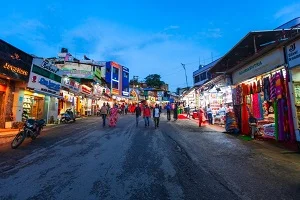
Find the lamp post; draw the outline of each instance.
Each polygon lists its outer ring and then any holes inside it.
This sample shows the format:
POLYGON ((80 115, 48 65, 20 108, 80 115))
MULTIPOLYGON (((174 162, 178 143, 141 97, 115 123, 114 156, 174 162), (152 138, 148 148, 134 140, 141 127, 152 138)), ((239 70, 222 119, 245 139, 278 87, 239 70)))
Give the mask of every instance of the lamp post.
POLYGON ((186 71, 185 64, 181 63, 181 64, 183 67, 184 68, 186 81, 187 87, 188 89, 188 84, 186 71))

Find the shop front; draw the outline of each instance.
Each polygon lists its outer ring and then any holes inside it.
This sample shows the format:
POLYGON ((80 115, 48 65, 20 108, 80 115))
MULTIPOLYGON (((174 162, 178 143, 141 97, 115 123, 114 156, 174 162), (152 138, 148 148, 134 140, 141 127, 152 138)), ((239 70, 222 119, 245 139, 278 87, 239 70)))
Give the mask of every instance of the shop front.
POLYGON ((212 124, 216 124, 221 126, 225 126, 225 119, 226 113, 232 110, 232 96, 231 81, 229 77, 224 75, 222 75, 214 78, 210 81, 206 83, 198 89, 199 97, 200 102, 199 103, 201 108, 203 108, 207 109, 209 105, 212 112, 212 124))
POLYGON ((63 97, 64 98, 60 100, 59 107, 59 113, 61 114, 65 112, 66 112, 67 109, 70 109, 74 112, 72 113, 77 113, 78 111, 78 106, 77 106, 79 90, 79 86, 80 84, 76 81, 68 77, 63 77, 62 79, 62 83, 61 94, 63 97))
POLYGON ((45 119, 47 123, 53 123, 57 120, 58 114, 58 100, 63 98, 60 94, 62 76, 60 70, 55 66, 50 63, 46 60, 41 58, 34 58, 33 60, 31 72, 29 82, 28 80, 26 91, 24 91, 23 109, 22 116, 26 116, 33 119, 45 119))
POLYGON ((78 115, 83 116, 91 116, 92 114, 92 105, 93 93, 92 88, 86 85, 80 85, 79 93, 79 97, 77 101, 77 103, 79 107, 79 113, 77 113, 78 115))
POLYGON ((292 115, 293 121, 293 128, 294 126, 296 140, 298 143, 299 149, 300 147, 300 39, 299 39, 295 41, 286 46, 286 54, 290 77, 289 88, 291 100, 292 115))
POLYGON ((235 109, 234 110, 239 122, 241 133, 247 135, 251 135, 252 139, 255 136, 259 137, 275 139, 279 141, 291 141, 294 136, 293 128, 290 126, 292 123, 290 106, 288 106, 290 102, 288 91, 288 74, 285 66, 284 51, 282 47, 271 51, 239 69, 232 74, 233 87, 232 96, 235 109))
POLYGON ((29 78, 32 61, 32 56, 29 55, 0 39, 0 128, 12 128, 14 122, 23 120, 20 112, 22 113, 23 93, 29 78))

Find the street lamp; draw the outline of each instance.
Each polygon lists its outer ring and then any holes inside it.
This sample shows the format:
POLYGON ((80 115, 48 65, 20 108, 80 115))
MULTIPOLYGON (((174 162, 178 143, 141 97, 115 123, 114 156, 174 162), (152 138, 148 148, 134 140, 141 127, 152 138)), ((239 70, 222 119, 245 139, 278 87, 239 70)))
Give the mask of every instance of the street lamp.
POLYGON ((183 67, 185 71, 185 75, 187 87, 188 89, 188 84, 186 71, 185 64, 181 63, 181 64, 183 67))

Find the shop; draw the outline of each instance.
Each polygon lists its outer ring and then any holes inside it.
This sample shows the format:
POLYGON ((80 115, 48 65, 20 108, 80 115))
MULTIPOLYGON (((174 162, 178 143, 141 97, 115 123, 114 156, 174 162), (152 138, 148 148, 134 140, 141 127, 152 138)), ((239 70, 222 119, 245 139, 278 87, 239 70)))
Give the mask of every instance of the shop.
POLYGON ((230 78, 224 75, 222 75, 214 78, 210 81, 206 83, 201 87, 200 86, 198 94, 199 92, 200 106, 202 108, 208 108, 209 105, 211 107, 213 119, 212 123, 215 124, 222 126, 225 126, 225 117, 227 112, 231 110, 233 105, 232 102, 232 93, 231 82, 230 78))
POLYGON ((79 97, 77 101, 78 107, 79 109, 79 113, 77 113, 78 115, 83 116, 91 116, 92 114, 92 105, 93 93, 92 88, 87 86, 88 85, 80 85, 79 90, 79 97))
POLYGON ((68 77, 63 77, 62 79, 62 83, 61 94, 63 98, 64 99, 60 99, 59 104, 59 112, 60 114, 65 113, 67 109, 71 109, 73 113, 77 113, 78 112, 77 107, 78 109, 77 103, 78 99, 79 87, 80 84, 76 81, 68 77))
POLYGON ((32 56, 29 55, 0 39, 0 128, 10 128, 13 126, 13 122, 21 121, 22 119, 21 112, 22 114, 23 93, 29 78, 32 61, 32 56))
POLYGON ((291 106, 292 111, 293 125, 295 132, 295 138, 298 143, 300 148, 300 39, 297 39, 299 40, 293 42, 286 46, 286 54, 290 77, 289 86, 290 95, 291 99, 291 106))
POLYGON ((34 119, 45 119, 47 123, 53 123, 57 120, 58 114, 58 100, 64 98, 60 95, 61 85, 61 81, 62 77, 59 69, 48 61, 42 58, 34 58, 30 75, 30 78, 27 84, 26 92, 24 92, 23 109, 22 115, 34 119))
POLYGON ((239 122, 241 133, 247 135, 251 135, 253 139, 254 136, 275 139, 281 141, 290 141, 293 136, 293 131, 290 125, 292 122, 289 117, 291 113, 290 109, 288 107, 290 101, 287 86, 288 82, 287 80, 288 76, 285 65, 284 52, 282 47, 272 51, 244 66, 232 74, 233 88, 233 94, 232 96, 235 109, 234 110, 239 122))

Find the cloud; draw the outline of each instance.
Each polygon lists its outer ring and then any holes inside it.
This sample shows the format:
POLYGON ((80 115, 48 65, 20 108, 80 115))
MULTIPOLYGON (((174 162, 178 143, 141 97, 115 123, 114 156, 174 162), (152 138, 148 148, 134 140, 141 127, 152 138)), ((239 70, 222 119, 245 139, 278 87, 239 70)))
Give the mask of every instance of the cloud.
MULTIPOLYGON (((160 31, 147 31, 128 26, 110 21, 100 20, 96 18, 89 18, 84 21, 78 22, 67 29, 60 28, 54 29, 38 20, 28 19, 23 19, 14 24, 11 20, 0 22, 0 31, 4 36, 5 40, 18 39, 19 43, 23 45, 22 49, 26 52, 45 57, 52 57, 57 55, 59 48, 63 47, 68 48, 71 53, 81 60, 84 54, 95 60, 104 61, 113 60, 129 68, 131 77, 134 75, 138 75, 142 81, 149 74, 156 73, 161 74, 163 81, 168 82, 172 91, 179 87, 185 86, 185 81, 184 72, 180 63, 188 63, 198 60, 198 56, 210 55, 212 50, 197 44, 193 37, 188 38, 184 35, 173 35, 164 30, 178 29, 179 26, 172 25, 160 31)), ((197 66, 197 61, 195 64, 186 66, 189 84, 192 85, 192 73, 197 66)))
POLYGON ((163 30, 166 31, 171 30, 178 29, 181 27, 176 25, 172 25, 167 27, 163 30))
POLYGON ((222 33, 220 28, 211 28, 207 29, 203 29, 202 31, 198 32, 198 35, 203 38, 220 38, 222 37, 222 33))
POLYGON ((297 4, 294 4, 287 6, 284 7, 277 12, 275 13, 274 18, 277 19, 285 17, 289 17, 290 19, 295 17, 299 16, 300 4, 300 3, 295 3, 297 4))
MULTIPOLYGON (((211 50, 196 44, 194 40, 189 40, 183 36, 179 36, 168 34, 165 32, 148 32, 130 27, 126 27, 123 25, 96 19, 88 19, 83 23, 79 24, 72 29, 64 32, 62 36, 65 45, 73 47, 70 49, 76 52, 80 51, 84 48, 89 57, 95 60, 113 60, 130 68, 130 76, 137 75, 142 79, 148 75, 148 74, 155 73, 161 74, 164 81, 170 84, 171 89, 174 90, 179 86, 185 86, 185 81, 184 72, 180 63, 198 60, 199 55, 210 54, 211 50), (81 41, 79 45, 78 41, 81 41)), ((197 61, 195 64, 187 66, 187 74, 191 85, 193 71, 197 65, 197 61)), ((169 26, 174 29, 179 28, 178 26, 169 26)))

